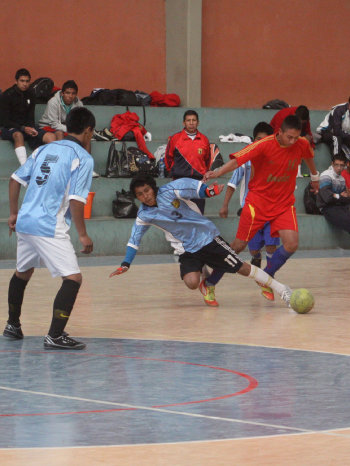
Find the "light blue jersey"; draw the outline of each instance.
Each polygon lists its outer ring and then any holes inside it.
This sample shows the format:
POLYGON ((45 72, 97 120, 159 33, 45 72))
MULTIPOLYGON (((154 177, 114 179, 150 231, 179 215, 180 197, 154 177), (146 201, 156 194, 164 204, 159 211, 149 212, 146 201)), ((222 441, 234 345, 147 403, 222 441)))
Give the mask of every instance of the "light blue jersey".
POLYGON ((220 234, 213 222, 201 215, 196 205, 190 199, 206 197, 205 192, 206 186, 200 181, 187 178, 181 178, 166 184, 159 188, 156 199, 157 205, 152 208, 141 203, 128 243, 127 254, 125 258, 125 262, 131 263, 135 255, 143 236, 151 225, 153 225, 172 235, 175 239, 181 242, 184 250, 188 252, 195 252, 211 242, 214 238, 220 234))
POLYGON ((18 214, 16 225, 16 232, 45 237, 66 237, 71 223, 71 216, 68 203, 72 199, 85 203, 91 185, 93 169, 93 160, 91 156, 79 143, 75 138, 69 137, 61 141, 58 141, 39 147, 16 172, 12 174, 12 178, 27 188, 23 202, 18 214))
POLYGON ((248 191, 248 186, 251 174, 251 162, 247 161, 246 163, 236 169, 233 173, 228 183, 227 184, 236 190, 241 182, 240 197, 240 204, 243 208, 248 191))

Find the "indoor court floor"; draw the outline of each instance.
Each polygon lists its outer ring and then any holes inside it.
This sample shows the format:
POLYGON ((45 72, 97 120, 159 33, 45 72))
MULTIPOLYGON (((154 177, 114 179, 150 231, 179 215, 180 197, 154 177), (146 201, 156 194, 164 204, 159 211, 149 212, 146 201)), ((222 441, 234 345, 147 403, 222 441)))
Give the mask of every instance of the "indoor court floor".
MULTIPOLYGON (((0 335, 0 466, 57 465, 268 465, 350 465, 350 299, 349 295, 350 251, 339 249, 328 251, 299 251, 275 277, 293 288, 307 287, 317 299, 314 309, 306 315, 297 314, 277 298, 275 302, 265 301, 253 280, 236 275, 225 275, 215 290, 219 308, 206 307, 199 291, 187 290, 179 276, 179 267, 172 256, 138 256, 127 274, 109 279, 109 275, 120 263, 120 257, 90 257, 80 259, 83 283, 67 329, 68 333, 88 344, 84 351, 48 351, 43 349, 43 338, 49 326, 53 299, 60 285, 60 279, 52 279, 46 269, 37 269, 26 291, 22 315, 23 341, 11 341, 0 335)), ((0 261, 0 316, 3 327, 7 318, 7 287, 15 265, 13 261, 0 261)))

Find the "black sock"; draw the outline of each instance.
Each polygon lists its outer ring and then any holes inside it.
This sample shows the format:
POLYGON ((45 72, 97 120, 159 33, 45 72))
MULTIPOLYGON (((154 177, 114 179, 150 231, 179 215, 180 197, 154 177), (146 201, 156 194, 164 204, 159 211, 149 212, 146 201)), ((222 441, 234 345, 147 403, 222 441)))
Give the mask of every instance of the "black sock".
POLYGON ((20 319, 22 303, 23 303, 24 292, 27 285, 28 281, 22 279, 17 277, 15 272, 11 279, 9 284, 8 295, 8 300, 9 314, 8 323, 17 327, 20 326, 20 319))
POLYGON ((53 338, 59 337, 62 333, 67 323, 72 310, 80 287, 80 283, 72 280, 67 279, 62 281, 63 282, 61 287, 56 296, 53 306, 53 316, 50 328, 48 334, 53 338))

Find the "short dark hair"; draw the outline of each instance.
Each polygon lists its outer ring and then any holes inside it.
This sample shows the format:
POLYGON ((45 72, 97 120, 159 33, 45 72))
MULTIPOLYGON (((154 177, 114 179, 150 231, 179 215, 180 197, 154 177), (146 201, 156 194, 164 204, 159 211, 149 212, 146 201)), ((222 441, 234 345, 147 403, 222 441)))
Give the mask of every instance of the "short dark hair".
POLYGON ((68 133, 78 134, 82 134, 86 128, 95 128, 96 122, 94 115, 91 111, 84 107, 76 107, 69 112, 66 120, 66 124, 68 133))
POLYGON ((69 88, 75 89, 76 92, 78 92, 78 87, 75 81, 73 80, 69 80, 65 82, 62 87, 62 92, 69 88))
POLYGON ((15 80, 17 81, 21 76, 25 76, 29 77, 30 80, 31 78, 30 72, 26 69, 24 68, 20 68, 22 69, 17 70, 15 76, 15 80))
POLYGON ((309 110, 306 106, 302 105, 301 105, 299 106, 298 106, 295 112, 295 115, 299 117, 302 121, 308 121, 310 118, 309 110))
POLYGON ((347 161, 348 163, 348 160, 346 156, 342 153, 337 153, 339 154, 334 154, 332 157, 332 163, 333 163, 337 160, 344 162, 345 165, 347 161))
POLYGON ((271 125, 263 121, 261 122, 260 122, 254 127, 253 132, 253 139, 255 139, 258 133, 265 133, 268 135, 272 135, 273 133, 273 129, 271 125))
POLYGON ((288 115, 283 121, 281 126, 281 130, 284 132, 289 129, 295 129, 301 131, 302 127, 302 125, 301 121, 299 117, 295 115, 288 115))
POLYGON ((192 116, 190 115, 196 116, 197 120, 199 120, 199 118, 198 113, 194 110, 190 109, 185 112, 183 118, 183 120, 184 122, 187 116, 192 116))
POLYGON ((136 187, 141 187, 145 185, 149 185, 155 192, 157 191, 157 187, 155 179, 150 175, 146 174, 140 174, 133 178, 130 183, 130 187, 129 188, 133 195, 136 197, 135 192, 136 187))

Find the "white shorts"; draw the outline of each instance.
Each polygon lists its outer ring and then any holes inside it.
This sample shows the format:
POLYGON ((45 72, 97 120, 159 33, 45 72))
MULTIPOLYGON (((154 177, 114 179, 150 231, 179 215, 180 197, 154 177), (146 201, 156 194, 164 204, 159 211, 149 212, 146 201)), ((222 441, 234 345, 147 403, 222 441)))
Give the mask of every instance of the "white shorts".
POLYGON ((72 244, 69 237, 62 239, 30 235, 17 232, 17 267, 18 272, 24 272, 33 267, 35 268, 45 265, 53 277, 59 276, 64 277, 74 274, 80 273, 76 255, 72 244))

